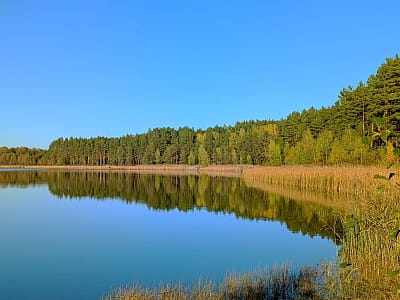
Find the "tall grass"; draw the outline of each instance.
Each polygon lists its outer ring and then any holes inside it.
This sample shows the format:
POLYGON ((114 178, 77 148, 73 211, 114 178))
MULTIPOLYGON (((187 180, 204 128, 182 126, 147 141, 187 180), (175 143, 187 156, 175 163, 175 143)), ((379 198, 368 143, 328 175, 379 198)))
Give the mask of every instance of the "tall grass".
POLYGON ((321 190, 301 189, 291 186, 285 185, 265 184, 261 182, 245 179, 246 186, 258 189, 266 192, 269 194, 274 194, 282 196, 287 198, 296 200, 300 201, 309 202, 320 204, 324 206, 333 207, 342 210, 350 207, 349 201, 344 198, 334 194, 321 190))
POLYGON ((261 167, 244 171, 244 178, 249 185, 263 187, 267 190, 269 185, 277 185, 324 192, 347 200, 350 205, 350 212, 343 219, 345 233, 343 237, 340 258, 343 263, 341 275, 342 280, 341 295, 347 298, 355 299, 399 299, 400 277, 400 192, 398 186, 400 179, 398 170, 390 170, 383 168, 345 167, 332 167, 328 168, 316 167, 261 167), (378 174, 386 176, 392 172, 396 175, 389 180, 381 178, 373 178, 378 174))
POLYGON ((253 168, 255 166, 251 165, 241 165, 237 164, 235 165, 212 165, 204 167, 200 167, 199 170, 199 174, 206 174, 212 176, 217 175, 215 176, 232 177, 241 177, 245 169, 253 168))
MULTIPOLYGON (((247 183, 251 185, 258 184, 267 186, 272 185, 288 186, 297 188, 301 190, 308 190, 321 191, 332 196, 337 196, 348 200, 363 199, 374 193, 381 182, 373 179, 375 174, 384 174, 388 172, 386 168, 370 167, 317 167, 289 166, 287 167, 259 167, 243 170, 243 176, 247 183)), ((385 197, 392 198, 396 196, 394 189, 388 189, 385 192, 385 197)), ((400 178, 396 177, 389 184, 393 186, 400 182, 400 178)))
POLYGON ((400 209, 399 197, 393 198, 386 197, 375 193, 354 204, 354 215, 350 215, 344 220, 345 234, 342 245, 341 256, 341 260, 349 264, 343 271, 343 286, 348 296, 375 299, 399 299, 398 289, 400 288, 400 278, 397 273, 400 268, 400 243, 398 233, 400 227, 399 216, 398 212, 400 209))
POLYGON ((120 288, 110 292, 104 299, 109 300, 113 299, 124 300, 179 300, 194 299, 198 300, 209 299, 221 300, 234 299, 263 299, 267 300, 271 299, 323 299, 336 297, 338 290, 337 277, 335 272, 329 273, 329 277, 326 276, 328 273, 316 268, 305 267, 297 272, 290 271, 288 267, 283 266, 280 268, 276 268, 260 270, 249 273, 239 274, 234 273, 227 275, 223 281, 219 284, 211 282, 199 282, 192 286, 185 286, 181 284, 167 285, 152 289, 144 288, 139 285, 120 288), (329 285, 328 282, 333 284, 329 285))

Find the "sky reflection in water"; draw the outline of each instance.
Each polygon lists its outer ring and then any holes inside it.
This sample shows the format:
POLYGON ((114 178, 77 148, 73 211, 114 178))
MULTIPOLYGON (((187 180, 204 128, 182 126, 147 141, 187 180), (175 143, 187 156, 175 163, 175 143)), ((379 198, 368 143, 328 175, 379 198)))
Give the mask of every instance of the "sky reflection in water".
POLYGON ((319 225, 330 221, 321 207, 306 208, 303 204, 297 206, 288 200, 246 188, 241 180, 224 178, 172 177, 161 176, 108 174, 106 179, 98 173, 41 171, 34 175, 31 170, 25 174, 14 172, 0 172, 0 240, 2 245, 0 249, 0 289, 5 297, 40 299, 53 298, 96 299, 111 288, 128 283, 137 282, 150 286, 162 282, 181 281, 190 283, 200 278, 220 280, 228 271, 248 271, 260 267, 286 263, 298 267, 305 264, 313 264, 326 260, 335 260, 337 248, 326 230, 321 230, 322 239, 314 228, 307 229, 307 222, 313 220, 319 225), (103 201, 94 201, 100 197, 103 201), (302 228, 296 224, 305 224, 302 228))

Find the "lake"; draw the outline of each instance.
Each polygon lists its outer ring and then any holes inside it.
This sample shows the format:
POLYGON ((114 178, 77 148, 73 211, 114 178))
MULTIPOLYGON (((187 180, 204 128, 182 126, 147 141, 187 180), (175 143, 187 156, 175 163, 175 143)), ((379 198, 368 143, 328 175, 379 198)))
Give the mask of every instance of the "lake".
POLYGON ((335 261, 339 247, 332 229, 337 222, 337 215, 328 207, 319 204, 296 200, 248 187, 242 179, 193 175, 181 176, 143 175, 126 172, 19 170, 2 170, 0 174, 0 298, 9 299, 98 299, 112 289, 122 285, 137 283, 151 287, 170 282, 194 283, 200 279, 222 280, 227 273, 251 271, 266 266, 279 266, 284 263, 296 268, 328 261, 335 261))

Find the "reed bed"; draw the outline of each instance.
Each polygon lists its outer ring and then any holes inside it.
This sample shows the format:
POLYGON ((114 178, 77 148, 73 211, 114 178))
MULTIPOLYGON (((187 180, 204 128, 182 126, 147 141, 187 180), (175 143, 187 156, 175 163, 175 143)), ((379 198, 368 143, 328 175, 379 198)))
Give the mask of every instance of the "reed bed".
POLYGON ((262 190, 270 194, 274 194, 282 196, 291 199, 295 200, 315 203, 330 207, 339 209, 341 213, 344 209, 348 209, 351 207, 349 202, 339 195, 335 195, 322 190, 299 189, 295 187, 284 185, 266 185, 263 183, 255 181, 250 181, 245 179, 246 186, 262 190))
POLYGON ((284 266, 277 268, 258 270, 253 272, 241 274, 234 273, 227 275, 221 283, 217 284, 209 281, 203 282, 199 282, 192 286, 185 286, 179 283, 174 285, 167 285, 152 289, 144 288, 139 285, 129 286, 116 289, 112 291, 103 299, 108 300, 196 300, 211 299, 220 300, 259 299, 263 299, 267 300, 271 299, 299 299, 324 299, 337 298, 338 292, 338 279, 337 272, 321 272, 323 267, 317 268, 304 267, 297 272, 290 271, 288 267, 284 266), (329 274, 329 278, 325 275, 329 274))
MULTIPOLYGON (((251 185, 255 184, 267 186, 272 185, 289 186, 304 190, 322 191, 327 194, 336 195, 349 200, 366 198, 376 191, 379 186, 383 184, 387 184, 393 186, 400 182, 400 178, 396 176, 389 182, 384 182, 373 178, 377 174, 386 175, 390 172, 398 172, 398 170, 390 171, 386 168, 370 167, 317 167, 290 166, 286 167, 258 167, 244 170, 243 175, 246 182, 251 185)), ((394 189, 387 189, 384 197, 391 198, 396 197, 394 189)))
POLYGON ((240 165, 236 164, 234 165, 212 165, 205 167, 200 167, 199 169, 199 173, 201 174, 205 174, 213 176, 234 177, 242 177, 243 171, 246 169, 252 168, 255 166, 253 165, 240 165))
POLYGON ((319 167, 261 167, 244 171, 244 177, 247 184, 268 190, 272 186, 280 185, 289 189, 294 187, 300 190, 310 190, 323 192, 348 201, 350 209, 346 216, 342 220, 345 232, 342 241, 342 248, 340 254, 340 259, 342 263, 341 280, 341 295, 346 298, 355 299, 400 299, 400 285, 400 175, 398 169, 394 169, 366 167, 331 167, 327 168, 319 167))
POLYGON ((341 259, 347 265, 343 270, 343 287, 348 296, 357 297, 364 299, 399 299, 400 279, 400 243, 399 238, 400 222, 399 215, 400 207, 399 198, 393 199, 379 195, 373 194, 354 205, 354 215, 348 215, 344 221, 345 235, 342 242, 341 259))

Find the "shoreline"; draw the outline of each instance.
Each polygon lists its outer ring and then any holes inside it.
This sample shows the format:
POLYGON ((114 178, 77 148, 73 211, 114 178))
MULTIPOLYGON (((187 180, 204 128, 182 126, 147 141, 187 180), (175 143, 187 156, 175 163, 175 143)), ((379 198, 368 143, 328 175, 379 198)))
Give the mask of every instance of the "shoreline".
POLYGON ((204 174, 212 176, 237 177, 242 177, 244 169, 252 168, 256 166, 244 165, 216 165, 203 167, 199 165, 141 165, 119 166, 95 166, 73 165, 63 165, 59 166, 49 165, 27 165, 23 166, 19 165, 0 165, 0 170, 5 169, 19 169, 23 170, 25 169, 54 170, 58 170, 101 171, 126 171, 144 174, 154 174, 177 175, 199 175, 204 174))

